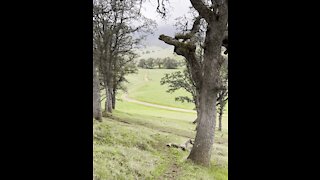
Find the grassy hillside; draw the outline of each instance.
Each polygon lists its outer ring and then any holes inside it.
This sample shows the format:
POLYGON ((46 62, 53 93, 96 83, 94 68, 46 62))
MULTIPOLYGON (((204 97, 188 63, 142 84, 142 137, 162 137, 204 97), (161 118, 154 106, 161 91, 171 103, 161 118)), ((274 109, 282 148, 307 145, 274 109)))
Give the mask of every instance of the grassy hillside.
POLYGON ((171 119, 153 116, 135 114, 133 113, 125 113, 116 109, 113 115, 108 118, 104 118, 103 123, 94 122, 94 166, 96 179, 189 179, 207 179, 226 180, 228 175, 227 166, 228 155, 227 144, 227 131, 219 132, 216 135, 212 159, 212 166, 208 168, 198 166, 186 160, 189 152, 178 149, 165 147, 167 143, 175 143, 180 144, 186 142, 190 137, 194 137, 195 132, 193 131, 194 127, 189 121, 173 118, 171 119))
POLYGON ((128 85, 129 97, 142 101, 162 105, 175 107, 187 109, 193 109, 195 104, 189 103, 183 103, 175 101, 174 97, 181 96, 187 96, 192 97, 189 93, 184 90, 180 90, 175 92, 171 94, 166 92, 168 88, 167 85, 160 85, 160 81, 163 76, 167 73, 171 73, 177 71, 181 71, 181 69, 139 69, 139 74, 130 75, 127 77, 130 83, 128 85))
MULTIPOLYGON (((211 161, 211 167, 206 168, 194 164, 190 161, 186 160, 189 152, 178 149, 166 147, 166 144, 171 143, 181 144, 195 136, 195 125, 191 123, 196 117, 196 113, 181 112, 146 106, 121 100, 121 92, 117 98, 116 110, 101 122, 94 121, 93 125, 94 133, 94 172, 96 180, 123 179, 123 180, 140 179, 199 179, 207 180, 211 179, 220 180, 228 180, 228 119, 227 112, 223 119, 223 128, 222 132, 216 131, 211 161)), ((129 96, 134 99, 181 108, 192 109, 193 104, 184 104, 174 101, 174 97, 179 94, 183 95, 188 94, 183 91, 173 94, 166 93, 166 87, 160 86, 160 79, 164 73, 176 71, 177 70, 148 70, 140 69, 138 74, 130 75, 128 78, 130 82, 128 85, 129 96)))
POLYGON ((183 60, 183 57, 175 54, 173 52, 173 47, 164 48, 157 46, 148 46, 142 49, 138 49, 137 48, 136 53, 138 53, 140 57, 138 58, 140 59, 157 58, 161 58, 170 57, 177 60, 183 60))

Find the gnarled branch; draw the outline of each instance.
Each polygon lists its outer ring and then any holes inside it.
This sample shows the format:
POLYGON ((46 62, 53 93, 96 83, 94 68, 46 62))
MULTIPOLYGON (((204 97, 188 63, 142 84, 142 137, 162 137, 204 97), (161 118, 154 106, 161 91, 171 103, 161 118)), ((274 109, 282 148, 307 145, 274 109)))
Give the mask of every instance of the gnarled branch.
POLYGON ((178 55, 181 55, 185 57, 189 65, 192 66, 191 71, 191 75, 193 80, 196 84, 196 87, 200 87, 201 85, 202 80, 201 67, 200 62, 197 60, 195 55, 196 47, 193 43, 189 42, 188 43, 180 42, 180 41, 169 36, 164 35, 160 35, 159 38, 159 40, 161 40, 165 42, 167 44, 172 45, 175 47, 174 50, 178 55))
POLYGON ((204 17, 207 22, 210 21, 211 17, 215 14, 213 14, 213 10, 212 12, 201 0, 190 0, 191 3, 194 8, 196 9, 200 16, 204 17))
POLYGON ((175 39, 183 39, 185 41, 192 38, 200 29, 200 21, 202 18, 203 17, 199 16, 197 18, 196 16, 195 22, 194 20, 193 26, 189 33, 183 34, 177 34, 175 35, 175 39))

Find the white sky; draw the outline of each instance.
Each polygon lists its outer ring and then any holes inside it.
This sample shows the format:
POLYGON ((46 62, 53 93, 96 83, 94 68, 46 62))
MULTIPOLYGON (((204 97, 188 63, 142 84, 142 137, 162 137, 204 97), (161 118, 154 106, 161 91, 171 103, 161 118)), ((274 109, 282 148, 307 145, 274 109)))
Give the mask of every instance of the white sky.
POLYGON ((147 17, 156 20, 156 21, 160 26, 161 24, 168 25, 174 25, 174 19, 178 17, 180 17, 187 14, 191 5, 190 1, 188 0, 169 0, 169 3, 166 3, 166 8, 170 9, 169 10, 167 20, 163 20, 160 15, 156 12, 157 4, 157 0, 146 0, 143 4, 142 13, 147 17))
POLYGON ((169 5, 167 2, 166 4, 166 8, 168 8, 169 12, 167 15, 166 19, 162 19, 160 14, 156 12, 157 4, 157 0, 146 0, 143 4, 142 8, 141 13, 148 18, 152 19, 156 21, 158 25, 157 31, 155 31, 154 35, 150 35, 148 36, 146 42, 145 40, 146 45, 165 47, 169 47, 169 45, 167 45, 163 42, 159 40, 158 39, 158 38, 160 34, 164 34, 172 36, 174 35, 176 31, 176 27, 173 25, 176 23, 175 19, 179 17, 183 17, 185 15, 187 16, 189 11, 190 11, 189 7, 191 6, 190 0, 169 0, 169 5))

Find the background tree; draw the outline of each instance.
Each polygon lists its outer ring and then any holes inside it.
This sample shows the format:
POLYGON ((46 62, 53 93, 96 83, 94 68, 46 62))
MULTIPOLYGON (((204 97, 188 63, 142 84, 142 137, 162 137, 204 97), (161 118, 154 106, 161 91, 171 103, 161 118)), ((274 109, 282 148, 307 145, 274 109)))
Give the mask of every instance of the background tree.
POLYGON ((172 58, 168 57, 164 58, 156 58, 158 59, 150 58, 146 59, 148 60, 142 59, 141 58, 138 64, 138 67, 149 69, 157 68, 162 69, 160 68, 170 69, 174 69, 178 68, 179 64, 180 63, 176 60, 172 58))
POLYGON ((116 64, 115 62, 115 73, 113 83, 112 103, 112 108, 115 109, 116 101, 116 95, 119 89, 125 92, 127 91, 127 90, 124 84, 128 82, 126 78, 126 75, 134 73, 137 73, 138 70, 134 60, 137 56, 136 54, 132 54, 126 58, 119 56, 117 62, 116 64))
POLYGON ((221 55, 222 43, 226 36, 228 16, 228 0, 214 0, 208 1, 190 0, 193 7, 197 12, 199 16, 194 19, 192 29, 187 33, 176 34, 174 38, 164 35, 160 35, 159 39, 170 45, 174 45, 174 52, 185 57, 188 66, 190 70, 191 77, 196 87, 196 92, 199 99, 199 120, 194 145, 188 157, 190 159, 195 163, 207 166, 210 164, 212 146, 214 142, 214 138, 216 121, 216 105, 218 93, 220 91, 224 88, 220 76, 220 70, 224 60, 221 55), (195 34, 199 32, 201 19, 204 19, 206 26, 205 36, 203 46, 203 60, 196 57, 196 49, 197 45, 195 39, 195 34))
POLYGON ((228 96, 228 92, 227 90, 223 90, 218 93, 218 98, 217 102, 218 100, 217 106, 218 106, 219 122, 218 131, 222 131, 222 119, 225 108, 226 102, 227 104, 228 96))
POLYGON ((177 60, 174 59, 169 57, 165 57, 167 58, 164 58, 163 63, 164 68, 169 69, 176 69, 178 67, 178 63, 177 60))
POLYGON ((160 58, 156 58, 154 62, 155 64, 156 65, 157 65, 159 69, 163 68, 164 60, 160 58))
MULTIPOLYGON (((171 73, 166 73, 164 77, 162 78, 161 79, 160 84, 162 85, 167 84, 169 88, 167 91, 168 93, 172 93, 176 91, 176 90, 183 89, 190 93, 191 97, 189 96, 179 96, 174 99, 177 101, 190 103, 194 103, 197 114, 197 119, 193 122, 194 124, 198 122, 199 112, 199 100, 197 96, 195 84, 192 80, 192 79, 187 69, 184 69, 183 72, 179 71, 171 73)), ((222 118, 226 103, 228 99, 228 83, 227 85, 228 80, 227 67, 225 63, 223 70, 221 74, 225 88, 218 93, 217 100, 217 105, 219 117, 219 126, 218 130, 221 131, 222 129, 222 118)))
POLYGON ((155 59, 153 58, 148 58, 146 61, 146 68, 149 69, 153 69, 155 65, 155 59))
MULTIPOLYGON (((219 123, 218 130, 221 131, 222 131, 222 119, 226 104, 227 104, 228 98, 228 63, 228 57, 226 56, 223 57, 226 59, 221 68, 221 72, 220 76, 222 81, 222 86, 225 88, 222 88, 220 92, 218 94, 218 100, 217 98, 218 104, 217 102, 218 107, 219 119, 219 123)), ((225 54, 227 54, 227 49, 226 49, 222 52, 225 54)))
POLYGON ((186 68, 183 72, 179 71, 171 73, 166 73, 164 77, 162 78, 161 79, 160 84, 162 85, 167 84, 169 88, 167 91, 168 93, 172 93, 176 91, 176 90, 183 89, 190 93, 191 94, 191 98, 188 96, 179 96, 174 99, 183 103, 184 102, 193 103, 195 104, 195 108, 197 113, 197 119, 199 116, 199 101, 197 97, 196 87, 195 86, 189 73, 187 69, 186 68))
POLYGON ((138 65, 137 66, 141 68, 146 68, 146 60, 144 59, 140 59, 138 65))
POLYGON ((93 117, 97 120, 101 121, 102 119, 101 105, 100 100, 101 99, 100 94, 100 86, 97 68, 95 60, 93 62, 93 117))
POLYGON ((99 1, 94 1, 94 5, 93 12, 94 16, 93 20, 94 48, 95 54, 99 60, 99 70, 101 73, 102 79, 101 77, 103 87, 104 87, 106 99, 105 104, 105 112, 111 112, 115 107, 115 98, 117 90, 123 86, 122 83, 125 75, 130 72, 134 72, 134 70, 128 70, 128 67, 133 67, 130 65, 125 68, 124 67, 132 62, 138 56, 134 53, 133 49, 138 46, 141 41, 146 35, 142 35, 138 36, 137 33, 143 32, 144 33, 150 33, 152 28, 154 30, 155 23, 149 19, 146 18, 140 14, 141 2, 140 0, 124 0, 120 1, 114 0, 101 0, 99 1))

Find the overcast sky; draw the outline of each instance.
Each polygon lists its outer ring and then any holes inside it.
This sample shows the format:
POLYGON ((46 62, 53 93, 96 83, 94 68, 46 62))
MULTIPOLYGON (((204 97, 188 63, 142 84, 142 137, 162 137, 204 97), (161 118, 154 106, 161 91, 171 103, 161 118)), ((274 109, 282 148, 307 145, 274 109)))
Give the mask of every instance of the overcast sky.
POLYGON ((176 31, 176 27, 174 25, 176 22, 175 18, 182 17, 185 15, 187 16, 189 11, 190 11, 189 6, 190 8, 191 4, 189 0, 170 0, 168 5, 165 7, 169 9, 166 20, 162 19, 159 13, 156 12, 157 4, 157 0, 146 0, 144 4, 143 3, 142 11, 141 13, 148 18, 152 19, 156 21, 158 25, 158 27, 154 34, 148 36, 146 42, 145 40, 146 45, 165 47, 169 47, 169 45, 167 45, 163 42, 159 40, 158 39, 158 38, 160 34, 164 34, 172 36, 174 35, 176 31))

